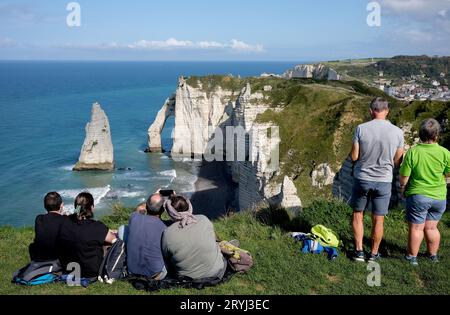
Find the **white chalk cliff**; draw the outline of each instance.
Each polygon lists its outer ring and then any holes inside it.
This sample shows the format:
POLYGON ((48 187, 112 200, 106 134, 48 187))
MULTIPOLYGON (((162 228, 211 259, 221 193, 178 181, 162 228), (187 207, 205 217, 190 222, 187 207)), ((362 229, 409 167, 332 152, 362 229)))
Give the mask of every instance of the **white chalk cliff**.
MULTIPOLYGON (((253 93, 249 83, 239 91, 226 90, 219 85, 214 89, 207 89, 202 87, 202 83, 198 82, 195 87, 188 84, 185 79, 181 77, 174 97, 169 98, 166 102, 149 130, 149 148, 154 151, 160 148, 160 132, 169 112, 175 114, 175 124, 173 132, 173 145, 171 153, 173 158, 201 155, 208 150, 208 142, 211 138, 211 131, 219 128, 225 136, 227 126, 238 127, 250 136, 244 140, 247 150, 244 155, 246 158, 226 162, 228 171, 232 179, 237 185, 235 196, 235 203, 238 209, 250 209, 264 202, 276 200, 279 205, 299 211, 301 207, 301 202, 297 195, 294 184, 289 185, 287 177, 284 185, 273 180, 279 173, 279 169, 273 166, 271 156, 273 149, 278 145, 280 140, 278 136, 272 129, 275 125, 271 123, 262 123, 254 121, 258 115, 270 108, 268 98, 260 91, 253 93), (168 111, 167 107, 174 107, 174 111, 168 111)), ((231 151, 238 152, 238 144, 234 143, 231 147, 223 146, 219 151, 225 155, 231 151)), ((265 86, 263 91, 271 91, 271 86, 265 86)))
POLYGON ((102 109, 99 103, 94 103, 92 107, 91 118, 90 122, 85 127, 86 135, 81 151, 78 162, 75 166, 73 170, 77 171, 90 170, 110 170, 114 169, 114 158, 109 121, 105 113, 102 109))
POLYGON ((322 64, 306 64, 304 65, 298 65, 293 68, 286 71, 283 75, 283 77, 288 79, 297 78, 307 78, 321 80, 340 80, 340 75, 333 69, 329 67, 322 64))
POLYGON ((161 109, 158 113, 154 122, 148 130, 148 148, 150 152, 161 152, 162 150, 161 137, 161 133, 164 128, 167 118, 174 115, 175 101, 175 95, 171 95, 166 101, 161 109))

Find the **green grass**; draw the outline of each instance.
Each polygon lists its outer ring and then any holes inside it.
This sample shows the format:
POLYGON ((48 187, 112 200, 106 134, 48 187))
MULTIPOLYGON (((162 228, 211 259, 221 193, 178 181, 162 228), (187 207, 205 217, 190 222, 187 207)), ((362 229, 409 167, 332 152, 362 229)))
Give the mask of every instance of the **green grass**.
MULTIPOLYGON (((444 124, 444 133, 439 142, 445 147, 450 147, 450 102, 429 101, 423 102, 419 101, 408 103, 397 100, 388 96, 378 89, 370 87, 359 81, 342 81, 332 82, 309 80, 293 80, 271 79, 265 82, 258 79, 253 79, 252 90, 258 90, 265 84, 270 84, 273 88, 271 92, 267 94, 271 106, 282 109, 277 111, 270 109, 257 117, 258 122, 273 122, 279 126, 281 142, 280 147, 280 160, 281 170, 280 174, 275 180, 280 181, 287 175, 293 178, 302 202, 307 206, 318 197, 327 198, 331 196, 331 190, 329 186, 322 189, 312 188, 310 175, 316 165, 328 163, 334 172, 338 171, 351 150, 352 135, 357 125, 370 120, 368 105, 376 97, 384 97, 388 99, 391 107, 389 119, 400 128, 406 123, 413 123, 413 132, 417 132, 421 121, 426 118, 434 117, 444 124)), ((408 144, 412 144, 414 139, 406 137, 408 144)))
MULTIPOLYGON (((383 250, 388 252, 390 256, 381 260, 381 287, 369 287, 366 282, 369 272, 366 264, 353 263, 345 255, 344 250, 352 247, 352 236, 350 224, 351 211, 346 204, 335 201, 315 201, 298 217, 291 219, 285 211, 280 209, 270 209, 262 210, 257 213, 243 212, 214 222, 217 235, 222 239, 240 239, 242 247, 249 250, 254 256, 255 264, 248 274, 234 276, 228 283, 204 290, 186 289, 163 290, 154 294, 320 294, 450 294, 450 215, 446 215, 440 225, 442 234, 441 259, 440 264, 431 264, 421 257, 419 266, 415 268, 402 261, 407 234, 407 227, 401 211, 395 210, 386 218, 386 240, 383 245, 383 250), (324 255, 300 254, 300 244, 293 241, 289 235, 289 231, 309 231, 310 226, 321 223, 332 228, 340 235, 343 242, 339 257, 333 262, 328 261, 324 255)), ((94 284, 87 289, 56 284, 33 287, 18 286, 10 283, 11 276, 14 270, 28 263, 27 247, 33 237, 33 230, 29 228, 16 229, 3 226, 0 230, 0 294, 150 294, 135 290, 130 284, 124 281, 117 282, 112 285, 94 284)), ((126 221, 131 210, 119 206, 114 209, 113 215, 101 219, 113 228, 126 221)), ((366 237, 369 238, 370 219, 366 217, 366 237)))

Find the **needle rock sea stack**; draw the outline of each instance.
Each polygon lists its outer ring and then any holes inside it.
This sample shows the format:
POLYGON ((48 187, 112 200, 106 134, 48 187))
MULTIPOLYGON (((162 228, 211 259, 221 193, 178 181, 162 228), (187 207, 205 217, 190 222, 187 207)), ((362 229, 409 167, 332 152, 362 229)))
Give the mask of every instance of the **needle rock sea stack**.
POLYGON ((97 170, 114 170, 114 158, 109 121, 105 113, 99 103, 94 103, 92 107, 91 120, 86 126, 86 136, 81 151, 78 162, 73 169, 74 171, 97 170))

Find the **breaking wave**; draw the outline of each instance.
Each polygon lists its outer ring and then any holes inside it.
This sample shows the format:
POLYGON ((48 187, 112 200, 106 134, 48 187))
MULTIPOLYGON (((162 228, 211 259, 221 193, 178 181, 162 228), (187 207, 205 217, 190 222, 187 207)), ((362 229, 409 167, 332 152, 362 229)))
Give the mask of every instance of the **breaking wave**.
POLYGON ((59 192, 62 197, 66 198, 70 198, 72 200, 68 200, 68 202, 64 207, 65 211, 69 211, 70 213, 74 213, 73 201, 79 193, 84 192, 88 192, 92 194, 94 198, 94 202, 95 206, 100 204, 102 199, 105 198, 111 189, 111 185, 108 185, 104 187, 88 188, 73 189, 63 190, 59 192))
POLYGON ((68 171, 72 171, 75 166, 75 164, 71 164, 73 165, 68 165, 60 167, 61 170, 68 171))
POLYGON ((171 169, 173 170, 168 170, 160 172, 158 174, 163 176, 167 176, 175 178, 177 177, 177 174, 175 169, 171 169))

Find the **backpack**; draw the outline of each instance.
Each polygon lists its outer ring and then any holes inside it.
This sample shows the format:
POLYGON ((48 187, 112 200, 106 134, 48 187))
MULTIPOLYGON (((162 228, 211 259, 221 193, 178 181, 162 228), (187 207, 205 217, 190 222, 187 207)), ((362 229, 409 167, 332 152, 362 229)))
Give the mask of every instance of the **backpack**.
POLYGON ((303 239, 302 253, 306 253, 319 254, 326 253, 329 260, 333 260, 337 258, 338 256, 338 252, 336 248, 332 247, 322 246, 320 242, 315 240, 309 239, 303 239))
POLYGON ((220 250, 221 248, 222 253, 227 259, 228 264, 232 270, 238 273, 244 273, 248 271, 252 267, 254 263, 251 254, 247 251, 236 246, 227 241, 223 241, 219 243, 220 250))
POLYGON ((140 276, 136 275, 132 275, 127 279, 132 285, 135 289, 140 290, 144 290, 150 292, 157 291, 165 289, 182 288, 188 289, 193 288, 193 289, 202 290, 206 287, 211 287, 216 286, 220 284, 228 282, 232 278, 235 273, 235 271, 230 268, 228 264, 224 276, 221 278, 217 277, 194 279, 185 276, 175 277, 176 278, 167 277, 161 280, 156 280, 150 277, 140 276))
POLYGON ((101 282, 112 284, 115 280, 120 279, 126 278, 128 275, 126 264, 126 255, 125 242, 117 238, 112 245, 108 250, 104 258, 100 267, 98 279, 101 282))
POLYGON ((54 261, 38 262, 32 261, 31 263, 20 269, 16 271, 13 275, 12 283, 31 286, 44 284, 56 282, 59 278, 61 274, 62 270, 59 260, 52 260, 54 261))
POLYGON ((309 235, 312 239, 318 241, 322 246, 327 247, 332 247, 336 248, 338 247, 340 242, 335 232, 328 228, 322 225, 316 225, 311 229, 311 233, 309 235))

